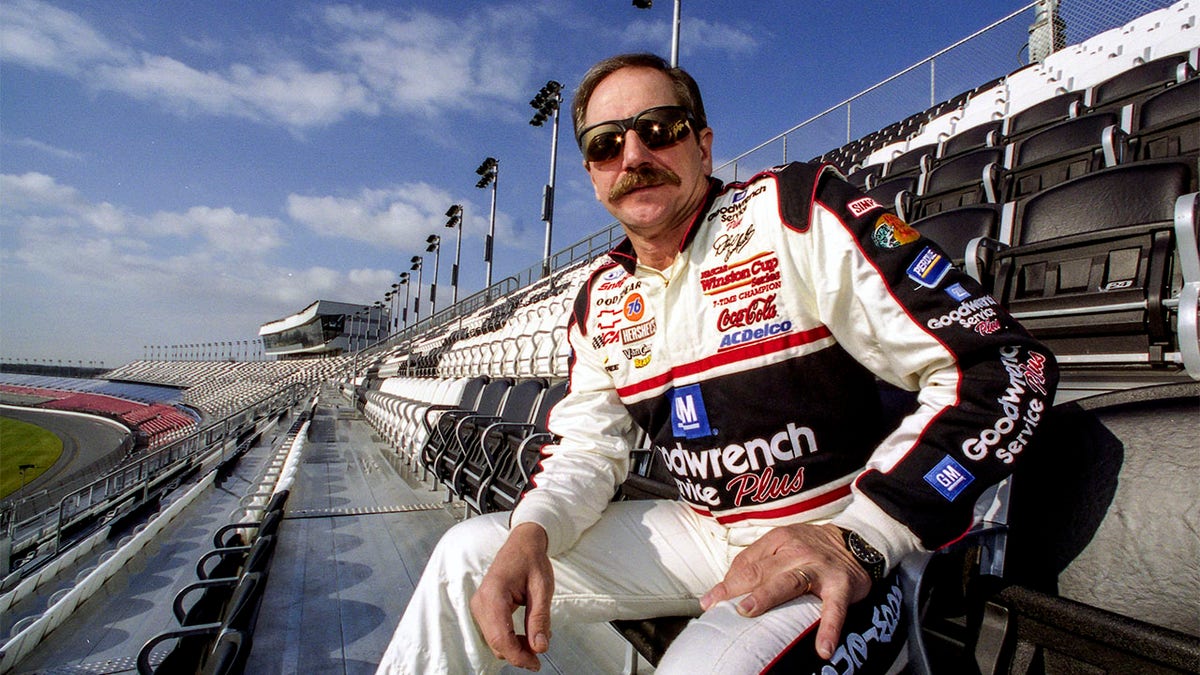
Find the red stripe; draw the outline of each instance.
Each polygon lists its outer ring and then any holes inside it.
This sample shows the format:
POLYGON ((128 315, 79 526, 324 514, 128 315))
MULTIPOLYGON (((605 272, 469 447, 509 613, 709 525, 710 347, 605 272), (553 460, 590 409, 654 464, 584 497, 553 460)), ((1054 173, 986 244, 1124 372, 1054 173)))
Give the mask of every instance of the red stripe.
POLYGON ((829 330, 824 324, 808 330, 787 334, 719 352, 712 356, 693 362, 674 367, 666 373, 619 388, 616 392, 623 398, 661 387, 677 378, 701 373, 714 368, 771 354, 818 341, 832 336, 829 330))

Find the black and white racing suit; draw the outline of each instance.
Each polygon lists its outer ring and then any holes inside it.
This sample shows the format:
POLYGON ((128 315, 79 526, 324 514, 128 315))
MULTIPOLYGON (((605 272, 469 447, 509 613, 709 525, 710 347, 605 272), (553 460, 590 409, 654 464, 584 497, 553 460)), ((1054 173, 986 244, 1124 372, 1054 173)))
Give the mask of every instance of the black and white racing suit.
MULTIPOLYGON (((715 181, 672 266, 662 271, 639 265, 627 239, 594 269, 575 304, 568 335, 573 349, 568 396, 552 411, 549 427, 563 439, 545 450, 541 472, 511 516, 511 525, 534 521, 546 529, 556 567, 555 613, 585 621, 699 612, 697 598, 721 579, 734 555, 774 526, 828 521, 857 532, 885 556, 890 569, 909 553, 936 549, 960 537, 971 525, 975 498, 1014 469, 1052 400, 1057 373, 1053 357, 933 244, 824 166, 793 163, 726 187, 715 181), (681 502, 610 502, 643 432, 679 487, 681 502), (877 379, 918 393, 919 408, 893 429, 883 428, 877 379)), ((818 619, 820 602, 809 595, 752 621, 719 604, 683 632, 660 665, 660 672, 754 672, 766 668, 818 619)), ((869 635, 847 623, 840 657, 848 665, 864 659, 872 642, 892 641, 879 616, 896 610, 898 588, 890 577, 866 599, 869 635)), ((487 668, 490 651, 466 639, 472 669, 487 668)), ((506 528, 498 521, 492 534, 501 542, 506 528)))

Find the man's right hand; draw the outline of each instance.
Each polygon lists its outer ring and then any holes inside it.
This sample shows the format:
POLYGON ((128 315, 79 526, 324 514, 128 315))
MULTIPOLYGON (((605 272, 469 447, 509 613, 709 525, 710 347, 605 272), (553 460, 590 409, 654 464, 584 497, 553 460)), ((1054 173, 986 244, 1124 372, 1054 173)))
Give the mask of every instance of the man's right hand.
POLYGON ((497 657, 519 667, 536 671, 541 668, 537 655, 548 650, 550 636, 550 602, 554 587, 553 571, 547 552, 548 541, 545 531, 541 526, 531 523, 523 523, 511 531, 470 602, 470 608, 483 637, 497 657), (512 616, 519 606, 526 607, 524 635, 516 635, 512 616))

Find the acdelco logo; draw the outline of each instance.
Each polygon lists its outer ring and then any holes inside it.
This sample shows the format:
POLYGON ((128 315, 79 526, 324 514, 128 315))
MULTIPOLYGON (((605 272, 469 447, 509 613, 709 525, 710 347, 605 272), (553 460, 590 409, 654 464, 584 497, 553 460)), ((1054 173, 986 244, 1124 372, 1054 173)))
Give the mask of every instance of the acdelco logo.
POLYGON ((748 328, 728 333, 723 336, 718 351, 728 349, 747 344, 770 337, 790 332, 793 326, 790 320, 783 321, 756 328, 748 328))

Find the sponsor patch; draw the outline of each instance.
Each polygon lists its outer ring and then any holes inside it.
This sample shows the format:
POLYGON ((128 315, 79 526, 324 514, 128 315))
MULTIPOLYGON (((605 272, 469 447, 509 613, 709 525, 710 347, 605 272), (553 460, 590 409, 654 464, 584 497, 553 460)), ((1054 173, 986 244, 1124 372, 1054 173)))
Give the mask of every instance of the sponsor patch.
POLYGON ((651 320, 629 327, 621 329, 619 333, 622 344, 629 344, 643 340, 653 336, 656 332, 656 319, 651 320))
POLYGON ((958 301, 962 301, 972 296, 971 293, 962 287, 958 282, 947 287, 945 291, 949 296, 958 301))
POLYGON ((920 236, 918 232, 898 217, 886 212, 877 219, 872 239, 876 246, 883 249, 893 249, 917 241, 920 236))
POLYGON ((777 318, 778 312, 775 302, 777 293, 766 297, 757 297, 744 306, 734 310, 723 308, 719 314, 717 327, 723 333, 736 328, 751 326, 777 318))
POLYGON ((907 269, 907 276, 920 285, 931 289, 936 288, 951 268, 951 262, 931 247, 925 247, 907 269))
POLYGON ((973 475, 951 457, 947 455, 924 476, 925 480, 949 501, 953 502, 974 479, 973 475))
POLYGON ((847 208, 855 217, 859 217, 872 210, 878 208, 882 208, 880 204, 870 197, 862 197, 847 203, 847 208))
POLYGON ((672 421, 672 431, 675 438, 698 438, 712 435, 699 383, 673 389, 671 395, 672 421))
POLYGON ((748 328, 723 334, 718 351, 722 351, 779 335, 790 332, 794 326, 790 320, 775 323, 771 323, 755 328, 748 328))
POLYGON ((627 273, 622 269, 618 267, 605 273, 601 278, 605 281, 612 281, 619 278, 626 276, 627 273))
POLYGON ((630 321, 638 321, 643 317, 645 309, 645 305, 643 297, 638 293, 632 293, 627 297, 624 307, 623 313, 625 318, 630 321))

